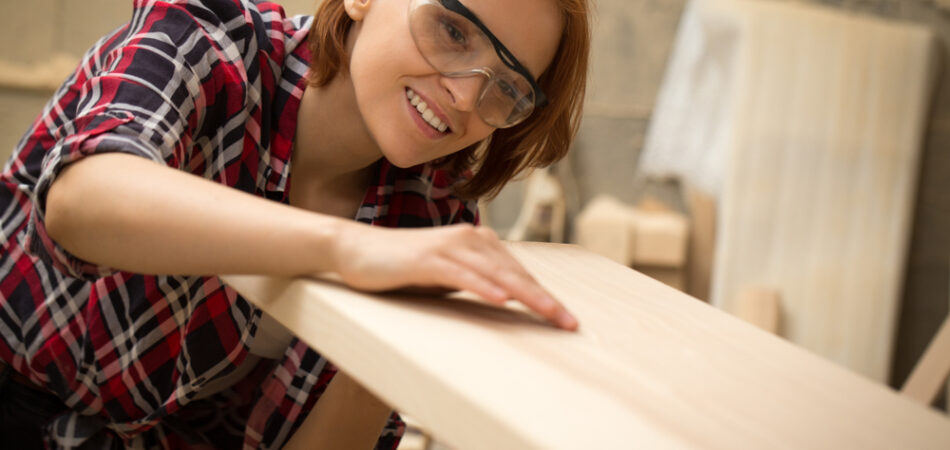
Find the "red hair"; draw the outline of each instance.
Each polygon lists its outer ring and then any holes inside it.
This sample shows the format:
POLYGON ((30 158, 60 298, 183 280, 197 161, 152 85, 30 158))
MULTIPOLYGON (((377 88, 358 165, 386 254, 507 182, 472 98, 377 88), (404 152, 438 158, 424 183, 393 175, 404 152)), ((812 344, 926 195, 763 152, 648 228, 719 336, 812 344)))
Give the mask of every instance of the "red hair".
MULTIPOLYGON (((550 65, 537 81, 541 88, 548 95, 549 105, 536 109, 529 118, 514 127, 496 130, 488 139, 434 162, 456 174, 474 169, 474 177, 454 187, 456 194, 463 198, 494 197, 507 182, 527 169, 547 166, 562 159, 567 153, 579 127, 586 88, 590 40, 589 9, 588 0, 557 0, 564 17, 564 26, 557 51, 550 65)), ((326 85, 342 70, 346 69, 348 62, 345 43, 346 35, 353 22, 344 9, 343 0, 324 0, 317 11, 309 39, 309 47, 312 55, 308 83, 317 87, 326 85)))

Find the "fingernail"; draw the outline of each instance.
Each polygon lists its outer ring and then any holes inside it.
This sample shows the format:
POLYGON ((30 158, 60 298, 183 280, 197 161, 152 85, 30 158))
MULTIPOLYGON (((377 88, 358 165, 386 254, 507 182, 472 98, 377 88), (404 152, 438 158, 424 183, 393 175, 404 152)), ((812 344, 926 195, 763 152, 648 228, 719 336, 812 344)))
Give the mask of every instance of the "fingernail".
POLYGON ((557 321, 562 328, 569 330, 575 330, 579 325, 578 321, 575 317, 565 310, 563 310, 558 313, 557 317, 557 321))

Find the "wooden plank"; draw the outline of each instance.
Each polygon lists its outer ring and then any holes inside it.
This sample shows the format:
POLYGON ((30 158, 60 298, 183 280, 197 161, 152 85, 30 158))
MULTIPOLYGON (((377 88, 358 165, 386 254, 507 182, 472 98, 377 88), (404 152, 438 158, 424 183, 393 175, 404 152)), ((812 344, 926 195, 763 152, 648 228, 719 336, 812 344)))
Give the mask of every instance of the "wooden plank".
POLYGON ((950 318, 943 321, 943 323, 901 390, 903 394, 926 405, 933 403, 950 374, 950 318))
POLYGON ((785 321, 784 335, 795 342, 884 383, 888 379, 914 196, 920 144, 934 62, 934 42, 931 33, 924 29, 795 5, 762 4, 752 10, 741 73, 747 87, 738 103, 734 144, 725 189, 712 302, 731 311, 739 289, 750 284, 771 286, 782 292, 785 321))
POLYGON ((711 302, 733 312, 740 292, 746 286, 769 286, 783 293, 783 337, 881 382, 888 380, 904 263, 907 250, 921 142, 935 66, 935 39, 930 31, 922 27, 886 21, 793 2, 711 1, 696 4, 717 5, 712 17, 705 20, 704 51, 728 65, 719 74, 727 78, 725 118, 717 119, 716 142, 727 165, 724 175, 711 302))
POLYGON ((578 333, 559 331, 518 307, 494 308, 465 297, 427 298, 398 294, 376 295, 356 292, 331 281, 291 280, 252 276, 225 276, 224 281, 277 319, 386 402, 416 418, 435 438, 455 448, 545 449, 608 448, 898 448, 933 449, 950 447, 950 421, 885 387, 861 377, 632 270, 575 246, 512 242, 510 250, 540 282, 577 315, 582 325, 578 333))

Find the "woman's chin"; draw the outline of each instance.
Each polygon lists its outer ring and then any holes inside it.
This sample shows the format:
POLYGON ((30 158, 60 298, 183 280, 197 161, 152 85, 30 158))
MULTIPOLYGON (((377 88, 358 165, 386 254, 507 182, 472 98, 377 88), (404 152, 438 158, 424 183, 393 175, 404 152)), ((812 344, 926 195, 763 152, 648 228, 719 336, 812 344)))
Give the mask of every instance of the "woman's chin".
POLYGON ((384 151, 383 154, 390 163, 395 166, 403 169, 412 167, 432 161, 435 158, 425 158, 417 154, 413 154, 412 150, 407 150, 403 152, 390 152, 384 151))
POLYGON ((412 167, 422 163, 422 162, 413 159, 396 157, 386 156, 387 161, 396 167, 404 169, 412 167))

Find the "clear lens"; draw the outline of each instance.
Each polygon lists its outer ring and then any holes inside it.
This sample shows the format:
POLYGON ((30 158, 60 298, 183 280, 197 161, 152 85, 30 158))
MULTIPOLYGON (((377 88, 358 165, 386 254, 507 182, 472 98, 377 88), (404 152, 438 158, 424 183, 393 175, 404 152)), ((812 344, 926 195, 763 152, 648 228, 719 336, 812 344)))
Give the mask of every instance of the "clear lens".
POLYGON ((485 121, 490 124, 495 123, 513 125, 524 119, 532 112, 534 104, 533 92, 529 83, 519 75, 511 78, 506 74, 497 74, 483 91, 479 104, 479 111, 485 121))
POLYGON ((489 38, 474 24, 466 18, 449 10, 432 0, 420 0, 412 2, 409 15, 410 29, 415 42, 421 53, 434 68, 446 76, 492 76, 483 85, 477 106, 477 110, 481 118, 490 125, 500 128, 513 126, 530 115, 534 107, 534 93, 530 83, 520 74, 512 70, 500 60, 489 38))

